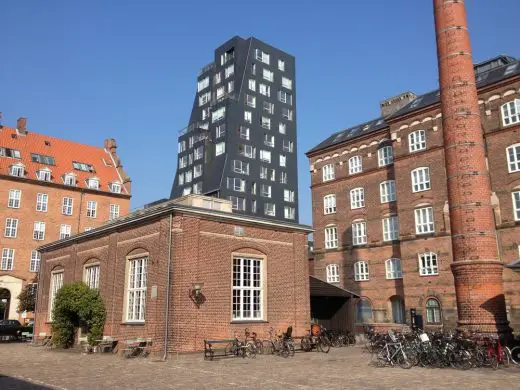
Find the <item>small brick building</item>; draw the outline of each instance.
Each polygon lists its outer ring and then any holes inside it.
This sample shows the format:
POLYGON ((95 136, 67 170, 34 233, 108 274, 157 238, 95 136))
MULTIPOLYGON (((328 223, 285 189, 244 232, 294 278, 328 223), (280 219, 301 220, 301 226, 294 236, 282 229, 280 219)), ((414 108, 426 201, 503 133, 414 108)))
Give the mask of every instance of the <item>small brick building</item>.
POLYGON ((309 276, 307 260, 307 236, 311 229, 306 226, 234 214, 230 201, 196 195, 190 195, 181 198, 163 202, 135 212, 91 231, 40 247, 42 258, 38 296, 35 334, 50 333, 52 300, 56 292, 64 284, 81 279, 93 288, 98 288, 105 303, 107 311, 104 335, 123 340, 139 337, 152 338, 154 351, 158 353, 201 350, 204 338, 227 338, 243 335, 246 327, 267 338, 267 328, 283 329, 292 324, 295 334, 302 334, 309 326, 310 315, 309 300, 309 276))

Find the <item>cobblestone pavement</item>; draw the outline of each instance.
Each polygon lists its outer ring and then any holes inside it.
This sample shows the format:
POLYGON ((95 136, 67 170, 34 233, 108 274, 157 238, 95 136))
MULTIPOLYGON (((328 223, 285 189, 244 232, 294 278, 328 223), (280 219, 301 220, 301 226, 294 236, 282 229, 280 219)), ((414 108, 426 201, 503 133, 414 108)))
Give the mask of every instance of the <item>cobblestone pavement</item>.
POLYGON ((255 359, 229 358, 211 362, 204 361, 201 354, 173 356, 166 362, 160 362, 149 359, 137 359, 125 360, 116 355, 108 354, 81 355, 78 351, 51 351, 23 344, 1 344, 0 349, 2 358, 0 362, 0 389, 165 389, 172 388, 195 389, 222 389, 237 388, 290 389, 452 389, 463 387, 467 390, 509 388, 520 388, 520 367, 503 368, 496 371, 489 369, 475 369, 467 371, 414 368, 407 370, 399 368, 377 368, 369 365, 370 355, 360 347, 332 349, 329 354, 316 353, 297 353, 295 357, 286 359, 275 356, 259 356, 255 359))

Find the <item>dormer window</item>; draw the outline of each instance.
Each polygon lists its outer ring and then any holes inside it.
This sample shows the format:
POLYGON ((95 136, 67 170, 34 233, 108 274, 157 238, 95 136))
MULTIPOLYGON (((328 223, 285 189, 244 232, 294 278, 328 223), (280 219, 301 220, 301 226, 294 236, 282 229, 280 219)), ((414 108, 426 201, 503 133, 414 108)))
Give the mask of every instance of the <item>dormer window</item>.
POLYGON ((120 194, 121 192, 121 184, 118 182, 114 182, 110 184, 110 189, 112 193, 115 193, 120 194))
POLYGON ((97 178, 88 178, 86 182, 89 189, 92 189, 99 190, 99 179, 97 178))
POLYGON ((68 186, 75 186, 76 184, 76 178, 74 174, 68 173, 70 174, 65 174, 63 178, 64 184, 68 186))
POLYGON ((42 168, 44 169, 41 169, 36 172, 38 180, 50 182, 51 180, 51 170, 47 168, 42 168))
POLYGON ((12 176, 20 177, 24 177, 25 169, 23 164, 14 164, 9 167, 9 174, 12 176))

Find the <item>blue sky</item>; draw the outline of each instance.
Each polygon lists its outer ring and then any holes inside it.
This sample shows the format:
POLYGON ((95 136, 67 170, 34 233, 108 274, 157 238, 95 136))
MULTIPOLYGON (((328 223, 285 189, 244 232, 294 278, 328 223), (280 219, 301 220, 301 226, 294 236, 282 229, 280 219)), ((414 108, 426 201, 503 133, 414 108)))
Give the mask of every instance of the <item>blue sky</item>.
MULTIPOLYGON (((176 168, 177 132, 187 124, 196 87, 196 76, 200 68, 212 60, 213 50, 233 35, 254 36, 295 56, 297 69, 300 222, 310 224, 312 220, 308 162, 303 153, 332 133, 378 116, 380 100, 408 90, 421 93, 437 88, 437 67, 432 5, 432 0, 316 1, 165 1, 7 1, 0 5, 1 34, 0 87, 0 107, 4 125, 14 125, 18 116, 27 116, 29 130, 100 146, 107 137, 116 137, 124 166, 133 181, 133 208, 163 197, 168 197, 176 168)), ((474 58, 477 62, 502 53, 520 57, 517 26, 520 13, 520 0, 467 0, 474 58)))

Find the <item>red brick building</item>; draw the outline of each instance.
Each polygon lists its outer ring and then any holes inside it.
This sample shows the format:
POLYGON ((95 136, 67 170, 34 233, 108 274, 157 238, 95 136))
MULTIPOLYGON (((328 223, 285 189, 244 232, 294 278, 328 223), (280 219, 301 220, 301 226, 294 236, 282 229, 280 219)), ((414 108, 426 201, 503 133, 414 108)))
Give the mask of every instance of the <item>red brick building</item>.
MULTIPOLYGON (((409 92, 381 102, 381 117, 334 134, 307 153, 310 163, 314 229, 314 257, 311 268, 317 277, 355 292, 362 297, 352 308, 350 316, 357 323, 402 323, 410 321, 408 309, 414 308, 420 314, 425 325, 456 327, 457 309, 452 269, 452 248, 441 109, 438 90, 419 96, 409 92)), ((486 146, 486 163, 490 174, 492 191, 490 198, 493 208, 500 259, 505 265, 519 258, 520 238, 520 62, 514 58, 501 56, 475 65, 475 72, 483 134, 486 146)), ((512 327, 520 325, 520 277, 511 270, 504 268, 503 275, 507 311, 512 327)))
POLYGON ((82 280, 93 288, 98 288, 106 306, 107 314, 104 335, 114 337, 121 341, 139 337, 152 339, 154 351, 159 354, 202 349, 204 338, 229 338, 235 335, 242 337, 246 326, 266 338, 268 328, 283 329, 292 324, 295 334, 302 334, 309 327, 310 311, 308 262, 307 257, 307 234, 311 231, 309 227, 295 224, 236 214, 232 212, 230 201, 197 195, 188 196, 163 202, 128 215, 91 231, 42 246, 42 260, 38 296, 35 334, 50 333, 52 304, 55 293, 65 283, 82 280))
POLYGON ((25 118, 20 118, 15 129, 0 125, 0 293, 6 301, 2 306, 0 318, 19 319, 17 296, 28 283, 33 283, 39 270, 40 255, 37 249, 41 245, 97 227, 109 220, 127 214, 130 206, 131 182, 124 172, 117 153, 115 139, 106 139, 104 147, 94 147, 27 131, 25 118))

